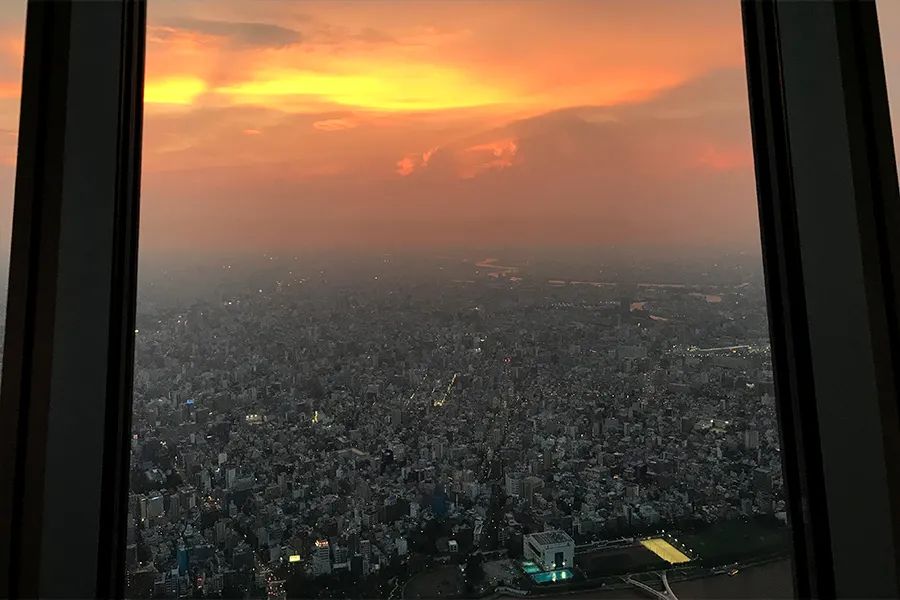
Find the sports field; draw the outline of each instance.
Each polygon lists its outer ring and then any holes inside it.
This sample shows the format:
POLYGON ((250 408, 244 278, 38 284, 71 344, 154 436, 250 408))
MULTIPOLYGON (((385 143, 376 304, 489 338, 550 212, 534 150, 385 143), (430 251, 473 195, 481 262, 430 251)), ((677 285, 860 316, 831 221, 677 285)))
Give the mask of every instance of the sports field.
POLYGON ((605 548, 575 555, 575 563, 584 573, 588 578, 605 577, 637 573, 648 571, 664 569, 669 565, 653 552, 636 542, 635 544, 605 548))
POLYGON ((653 538, 640 541, 643 546, 670 564, 676 564, 689 562, 690 558, 664 539, 660 538, 653 538))

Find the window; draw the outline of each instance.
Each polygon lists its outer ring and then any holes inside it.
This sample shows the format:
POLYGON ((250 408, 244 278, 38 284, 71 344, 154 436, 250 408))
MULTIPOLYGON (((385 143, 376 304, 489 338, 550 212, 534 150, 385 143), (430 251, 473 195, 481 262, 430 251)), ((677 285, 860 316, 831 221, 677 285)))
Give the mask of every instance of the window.
POLYGON ((878 0, 877 6, 879 27, 881 35, 884 65, 889 95, 895 148, 896 149, 900 140, 898 125, 900 121, 900 105, 896 99, 900 94, 900 46, 896 40, 900 39, 900 11, 897 3, 882 0, 878 0))
POLYGON ((743 573, 700 588, 717 597, 753 586, 758 597, 791 595, 789 541, 764 294, 739 4, 696 2, 705 19, 668 2, 552 2, 463 3, 392 2, 217 3, 214 16, 205 2, 158 3, 149 7, 140 278, 137 322, 128 561, 130 594, 387 596, 399 586, 418 596, 483 592, 502 584, 519 589, 625 586, 620 578, 666 568, 675 591, 696 596, 696 574, 743 573), (547 530, 578 546, 573 562, 549 537, 538 568, 523 556, 523 536, 547 530))
MULTIPOLYGON (((11 235, 12 211, 15 176, 17 134, 22 73, 23 39, 25 12, 25 1, 7 3, 0 7, 0 42, 3 46, 0 50, 0 108, 0 270, 0 278, 4 283, 4 288, 0 292, 1 303, 0 310, 3 319, 0 326, 0 340, 2 340, 5 322, 7 291, 5 285, 8 281, 9 250, 11 235)), ((0 361, 2 361, 2 350, 0 350, 0 361)))
POLYGON ((342 596, 413 597, 496 590, 592 597, 666 590, 693 597, 790 595, 789 568, 799 597, 898 597, 895 462, 900 449, 896 404, 900 349, 896 182, 875 2, 742 2, 745 64, 736 5, 697 1, 692 19, 661 1, 641 7, 592 2, 454 3, 406 3, 381 18, 391 3, 156 3, 147 28, 143 0, 28 4, 0 431, 0 589, 8 597, 342 596), (138 193, 143 124, 146 130, 140 286, 137 280, 138 193), (702 79, 746 64, 746 78, 702 79), (752 165, 756 173, 760 246, 754 228, 752 165), (150 58, 144 91, 145 32, 150 58))

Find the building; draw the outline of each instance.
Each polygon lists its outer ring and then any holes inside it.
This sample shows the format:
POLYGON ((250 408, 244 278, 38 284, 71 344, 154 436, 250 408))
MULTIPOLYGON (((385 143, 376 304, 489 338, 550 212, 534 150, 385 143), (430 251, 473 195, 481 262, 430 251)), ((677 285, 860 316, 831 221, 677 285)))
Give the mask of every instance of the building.
POLYGON ((156 494, 148 498, 147 515, 148 518, 155 518, 164 514, 164 497, 160 494, 156 494))
POLYGON ((523 495, 523 484, 522 473, 517 472, 506 473, 505 484, 507 496, 519 497, 523 495))
POLYGON ((371 559, 372 555, 371 544, 371 540, 365 539, 360 541, 359 546, 359 553, 362 559, 361 569, 364 576, 368 575, 371 569, 371 559))
POLYGON ((313 557, 313 571, 315 576, 326 575, 331 574, 331 560, 329 544, 328 540, 317 540, 315 543, 315 549, 313 557))
POLYGON ((759 432, 756 430, 747 430, 743 432, 743 440, 745 449, 755 449, 759 447, 759 432))
POLYGON ((574 552, 575 544, 573 539, 565 533, 559 530, 530 534, 523 537, 523 552, 526 559, 535 562, 545 571, 574 566, 574 552))
POLYGON ((626 485, 625 490, 625 501, 629 503, 635 503, 639 501, 640 497, 640 487, 636 484, 632 484, 630 485, 626 485))
POLYGON ((535 499, 535 494, 544 487, 544 482, 541 478, 533 476, 528 476, 524 478, 522 486, 523 490, 523 495, 529 505, 533 503, 535 499))

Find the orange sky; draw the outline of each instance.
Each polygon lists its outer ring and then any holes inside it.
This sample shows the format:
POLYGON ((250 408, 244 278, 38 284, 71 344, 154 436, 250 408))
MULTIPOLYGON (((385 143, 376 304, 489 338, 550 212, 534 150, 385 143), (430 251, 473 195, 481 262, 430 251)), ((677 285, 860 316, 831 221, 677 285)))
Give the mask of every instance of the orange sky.
MULTIPOLYGON (((148 36, 141 245, 146 255, 165 248, 196 252, 282 250, 306 247, 541 244, 652 244, 756 250, 758 235, 738 1, 722 0, 150 0, 148 36)), ((0 185, 11 183, 21 55, 21 7, 0 6, 0 160, 0 185)), ((900 81, 900 42, 885 48, 890 79, 900 81)), ((900 40, 900 3, 883 3, 885 31, 895 22, 900 40)))
POLYGON ((190 2, 151 2, 147 78, 142 241, 145 247, 265 249, 450 245, 655 243, 754 247, 758 245, 738 3, 711 1, 508 0, 489 2, 459 0, 190 2))

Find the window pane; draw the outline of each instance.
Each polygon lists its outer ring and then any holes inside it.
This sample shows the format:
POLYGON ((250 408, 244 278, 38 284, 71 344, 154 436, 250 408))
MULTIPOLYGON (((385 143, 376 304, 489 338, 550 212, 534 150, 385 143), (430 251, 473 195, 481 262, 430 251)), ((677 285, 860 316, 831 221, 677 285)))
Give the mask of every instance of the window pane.
POLYGON ((3 3, 0 7, 0 279, 3 283, 3 288, 0 294, 0 364, 3 351, 2 341, 4 336, 10 253, 13 200, 14 194, 17 146, 24 46, 25 14, 26 4, 24 0, 16 0, 3 3))
POLYGON ((878 0, 877 5, 879 25, 882 41, 882 50, 890 104, 891 120, 893 130, 895 153, 900 147, 900 105, 900 101, 897 100, 900 95, 900 4, 890 1, 878 0))
POLYGON ((681 597, 790 597, 789 545, 761 263, 739 2, 594 0, 210 2, 191 0, 150 5, 128 567, 130 596, 185 595, 418 598, 487 592, 501 586, 527 591, 580 591, 572 597, 641 597, 640 582, 662 590, 661 570, 681 597))

